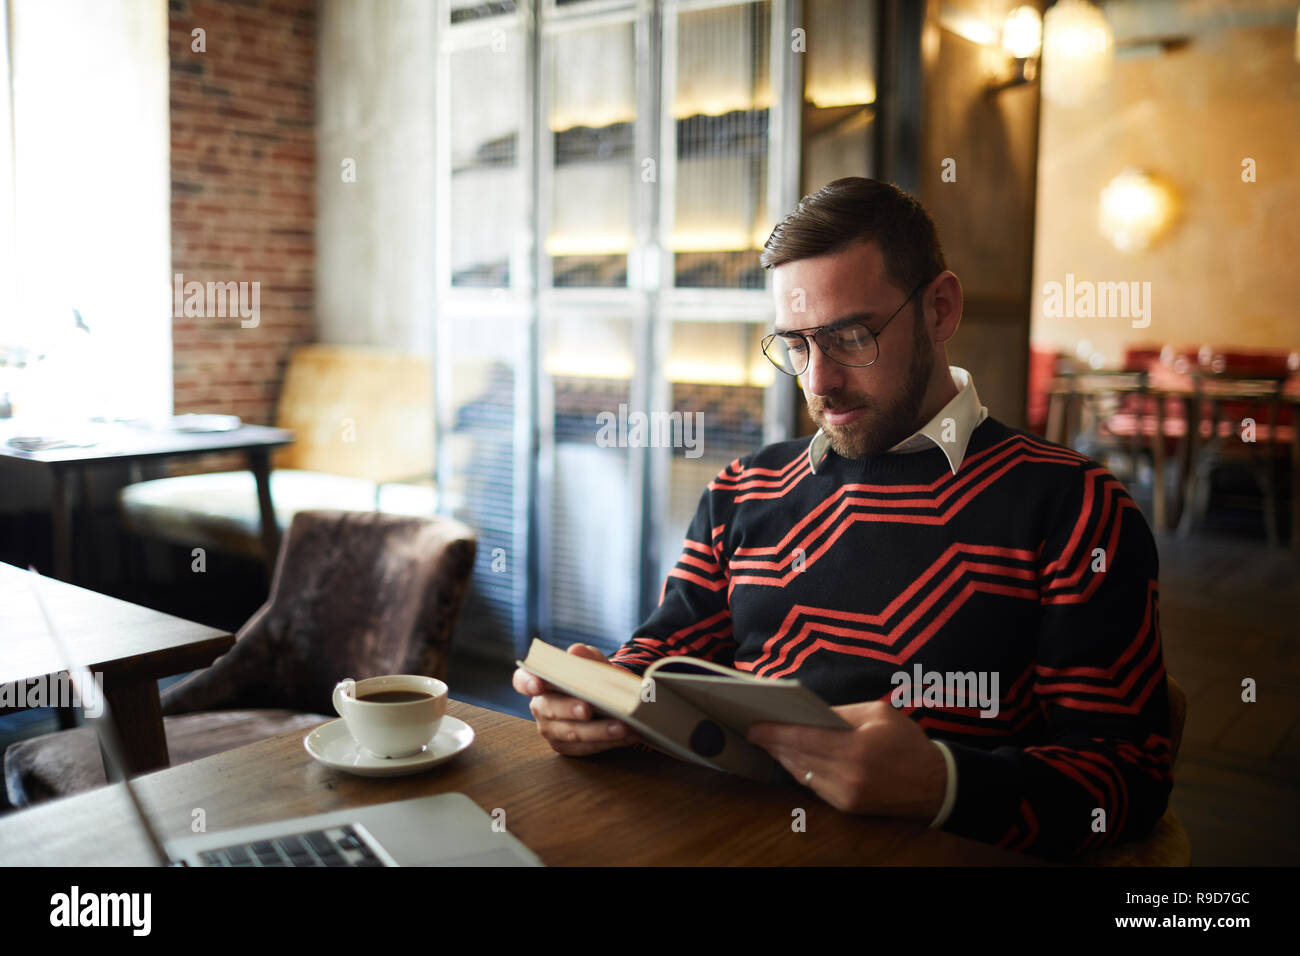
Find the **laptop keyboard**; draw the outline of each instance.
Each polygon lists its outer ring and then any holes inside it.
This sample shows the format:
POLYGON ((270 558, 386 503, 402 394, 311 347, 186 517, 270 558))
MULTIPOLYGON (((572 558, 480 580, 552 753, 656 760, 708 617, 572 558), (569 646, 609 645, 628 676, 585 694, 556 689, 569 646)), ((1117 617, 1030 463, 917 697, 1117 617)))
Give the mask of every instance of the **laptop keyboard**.
POLYGON ((231 867, 353 867, 383 866, 383 863, 351 824, 200 852, 199 856, 204 866, 231 867))

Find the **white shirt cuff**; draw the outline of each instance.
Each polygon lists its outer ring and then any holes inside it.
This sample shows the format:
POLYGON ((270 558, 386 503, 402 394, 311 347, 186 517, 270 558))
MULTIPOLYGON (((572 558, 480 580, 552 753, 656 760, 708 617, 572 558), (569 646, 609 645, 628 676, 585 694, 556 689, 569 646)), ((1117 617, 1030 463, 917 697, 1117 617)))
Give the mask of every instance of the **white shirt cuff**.
POLYGON ((948 747, 939 740, 930 741, 938 748, 943 756, 947 771, 947 775, 944 800, 934 820, 929 824, 929 828, 934 829, 940 828, 945 824, 955 805, 957 785, 957 771, 955 761, 948 747))

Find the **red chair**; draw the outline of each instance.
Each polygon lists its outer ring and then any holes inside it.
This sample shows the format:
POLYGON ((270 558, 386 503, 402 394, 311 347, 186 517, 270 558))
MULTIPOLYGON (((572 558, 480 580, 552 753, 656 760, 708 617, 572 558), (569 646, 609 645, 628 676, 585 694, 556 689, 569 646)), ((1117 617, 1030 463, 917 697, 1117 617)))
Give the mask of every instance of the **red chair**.
POLYGON ((1027 429, 1037 434, 1048 438, 1047 432, 1049 405, 1049 390, 1058 373, 1058 364, 1062 354, 1055 346, 1031 346, 1029 366, 1026 411, 1027 429))
POLYGON ((1112 410, 1099 423, 1099 431, 1116 439, 1117 444, 1139 449, 1143 439, 1154 434, 1153 427, 1147 416, 1154 416, 1154 398, 1147 393, 1153 368, 1159 365, 1162 348, 1154 346, 1143 346, 1126 350, 1124 361, 1115 378, 1116 383, 1131 383, 1134 390, 1116 394, 1112 410))

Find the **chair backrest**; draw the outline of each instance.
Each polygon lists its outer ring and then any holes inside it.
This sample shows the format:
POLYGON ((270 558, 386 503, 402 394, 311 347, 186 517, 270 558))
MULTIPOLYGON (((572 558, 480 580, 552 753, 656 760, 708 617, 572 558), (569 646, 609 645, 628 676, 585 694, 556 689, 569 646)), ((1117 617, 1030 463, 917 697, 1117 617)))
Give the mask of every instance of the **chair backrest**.
POLYGON ((1126 347, 1122 368, 1126 372, 1150 372, 1153 367, 1160 364, 1164 346, 1150 344, 1126 347))
MULTIPOLYGON (((1189 866, 1191 862, 1191 845, 1186 829, 1176 817, 1171 805, 1146 837, 1133 841, 1089 850, 1075 859, 1074 863, 1087 866, 1189 866)), ((1171 769, 1176 762, 1182 738, 1186 712, 1186 695, 1173 677, 1166 672, 1166 677, 1170 714, 1171 769)))
POLYGON ((466 525, 446 517, 413 517, 379 512, 298 511, 282 543, 268 601, 239 631, 235 646, 206 669, 168 688, 162 699, 164 714, 216 709, 270 707, 329 714, 334 683, 346 677, 358 679, 392 673, 411 673, 445 678, 455 623, 465 599, 477 547, 475 535, 466 525))
POLYGON ((1048 391, 1057 373, 1057 367, 1060 351, 1054 346, 1031 346, 1028 376, 1026 415, 1028 428, 1039 434, 1045 433, 1048 418, 1049 400, 1048 391))
POLYGON ((1227 349, 1209 349, 1208 366, 1214 372, 1244 378, 1272 379, 1285 380, 1291 372, 1288 352, 1276 350, 1251 351, 1227 349))
POLYGON ((368 479, 375 482, 396 481, 432 474, 434 467, 434 403, 431 364, 428 358, 373 348, 316 344, 297 347, 291 355, 277 409, 277 425, 295 432, 295 443, 275 453, 274 466, 368 479))
POLYGON ((1176 763, 1179 751, 1185 723, 1187 702, 1186 694, 1172 676, 1167 672, 1166 676, 1170 711, 1170 731, 1171 769, 1176 763))

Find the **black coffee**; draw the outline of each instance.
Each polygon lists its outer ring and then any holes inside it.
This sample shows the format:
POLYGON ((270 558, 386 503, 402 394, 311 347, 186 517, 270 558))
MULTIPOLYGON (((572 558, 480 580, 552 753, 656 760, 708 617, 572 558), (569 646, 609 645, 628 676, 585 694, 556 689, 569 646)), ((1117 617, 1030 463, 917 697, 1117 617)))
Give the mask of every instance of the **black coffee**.
POLYGON ((396 690, 394 691, 376 691, 357 696, 357 700, 366 702, 389 703, 409 702, 432 699, 433 695, 424 692, 404 690, 396 690))

